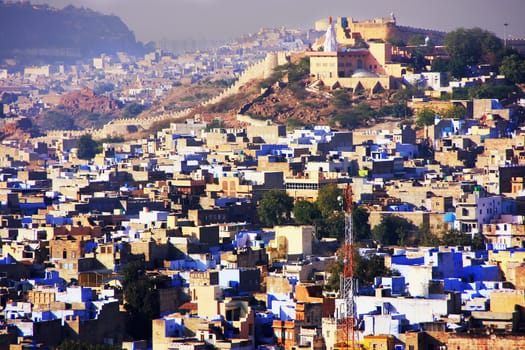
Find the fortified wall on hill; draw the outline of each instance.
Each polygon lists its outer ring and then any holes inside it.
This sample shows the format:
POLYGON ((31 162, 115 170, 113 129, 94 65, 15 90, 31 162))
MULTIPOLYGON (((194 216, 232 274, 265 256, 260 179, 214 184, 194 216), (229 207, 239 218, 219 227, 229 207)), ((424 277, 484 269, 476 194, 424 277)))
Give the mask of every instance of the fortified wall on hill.
MULTIPOLYGON (((153 123, 162 121, 179 119, 186 116, 191 113, 192 109, 185 109, 185 110, 163 114, 148 118, 116 119, 110 122, 100 129, 68 130, 51 130, 47 132, 47 136, 42 138, 55 138, 64 136, 73 137, 79 137, 85 134, 91 134, 94 139, 101 139, 107 137, 118 136, 127 134, 136 130, 149 128, 153 123)), ((250 81, 269 77, 272 73, 274 68, 287 62, 289 53, 285 52, 268 53, 264 59, 252 65, 242 72, 236 82, 216 96, 202 103, 203 106, 217 103, 222 99, 235 94, 239 92, 240 87, 250 81)))

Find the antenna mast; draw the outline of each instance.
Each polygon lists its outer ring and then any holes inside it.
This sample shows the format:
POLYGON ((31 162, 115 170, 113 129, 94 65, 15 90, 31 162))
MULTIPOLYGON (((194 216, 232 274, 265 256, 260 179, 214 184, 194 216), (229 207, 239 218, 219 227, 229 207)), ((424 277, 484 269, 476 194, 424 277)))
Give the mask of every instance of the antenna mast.
POLYGON ((357 344, 355 337, 355 326, 356 322, 354 297, 355 291, 354 268, 354 254, 352 224, 352 189, 350 184, 347 184, 344 195, 346 207, 345 210, 345 235, 343 248, 344 250, 344 258, 343 262, 344 268, 341 278, 340 290, 343 301, 342 308, 338 322, 338 344, 340 349, 355 349, 357 344))

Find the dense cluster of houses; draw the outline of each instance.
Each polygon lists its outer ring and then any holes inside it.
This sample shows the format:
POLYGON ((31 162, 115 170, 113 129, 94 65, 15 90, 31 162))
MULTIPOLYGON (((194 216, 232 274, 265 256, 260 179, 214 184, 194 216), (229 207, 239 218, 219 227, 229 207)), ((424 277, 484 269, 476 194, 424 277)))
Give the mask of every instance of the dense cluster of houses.
POLYGON ((356 131, 335 131, 327 127, 309 127, 287 132, 284 126, 268 124, 236 129, 210 129, 196 118, 172 125, 145 139, 105 144, 103 151, 90 161, 76 159, 78 139, 60 135, 37 140, 4 142, 0 147, 0 179, 2 258, 0 262, 2 317, 0 347, 56 345, 66 338, 95 343, 120 344, 129 349, 142 349, 147 343, 126 340, 123 318, 121 271, 132 260, 143 259, 151 275, 167 276, 170 282, 158 288, 161 318, 152 320, 153 334, 150 345, 155 349, 199 349, 211 346, 222 349, 337 348, 338 316, 342 300, 323 288, 330 276, 326 268, 336 261, 337 240, 317 238, 314 226, 278 226, 262 229, 256 211, 258 201, 270 189, 280 189, 296 200, 316 201, 318 190, 331 183, 342 188, 351 181, 356 203, 368 210, 372 229, 387 215, 399 215, 417 226, 426 225, 436 236, 453 229, 470 236, 484 234, 487 250, 475 251, 469 247, 361 248, 361 256, 381 255, 395 276, 377 276, 374 285, 359 288, 356 298, 358 340, 367 348, 400 349, 458 348, 495 342, 524 346, 519 333, 523 327, 525 301, 523 272, 524 240, 523 201, 525 170, 523 132, 513 124, 513 115, 493 100, 474 100, 465 107, 471 114, 463 121, 436 118, 435 123, 418 131, 427 141, 424 148, 410 125, 391 123, 356 131))
MULTIPOLYGON (((142 139, 104 144, 102 151, 89 161, 78 159, 79 137, 64 131, 36 139, 4 141, 0 145, 0 349, 50 348, 69 338, 91 344, 112 344, 127 349, 180 350, 193 349, 341 349, 341 318, 345 302, 337 292, 327 290, 340 244, 335 238, 319 237, 313 225, 286 225, 262 227, 256 207, 267 191, 278 189, 294 199, 314 202, 324 186, 352 187, 354 202, 369 213, 368 222, 372 230, 388 216, 397 216, 440 237, 444 232, 484 238, 485 250, 466 246, 413 247, 362 247, 358 251, 362 259, 380 255, 393 276, 376 276, 373 285, 357 285, 355 296, 355 333, 361 348, 386 350, 524 348, 525 304, 525 219, 525 132, 519 127, 518 116, 492 98, 461 102, 415 98, 409 105, 415 111, 428 107, 437 112, 460 104, 465 118, 448 119, 436 114, 433 124, 414 129, 412 122, 396 120, 352 131, 336 131, 327 126, 310 126, 288 131, 285 126, 254 120, 244 128, 211 128, 196 115, 142 139), (134 261, 144 261, 149 278, 163 277, 156 286, 160 317, 152 320, 152 339, 130 340, 126 333, 123 270, 134 261)), ((108 83, 126 81, 114 91, 125 102, 153 103, 171 87, 170 82, 211 76, 228 79, 245 66, 247 48, 263 45, 254 37, 236 47, 222 47, 216 53, 173 57, 156 51, 135 62, 128 57, 98 57, 90 64, 53 72, 49 66, 27 68, 24 74, 0 70, 0 78, 12 92, 20 88, 28 99, 6 104, 5 114, 37 113, 48 105, 32 93, 48 89, 54 79, 70 88, 96 83, 95 75, 103 75, 108 83)), ((410 81, 430 87, 440 96, 444 91, 440 73, 408 74, 403 64, 392 64, 392 47, 385 41, 371 41, 368 49, 343 50, 326 40, 323 50, 308 50, 311 78, 329 88, 348 88, 376 93, 410 81)), ((329 38, 355 32, 386 35, 396 20, 392 18, 360 24, 346 17, 321 23, 329 38)), ((266 41, 278 45, 284 38, 289 50, 304 43, 291 32, 266 30, 266 41)), ((360 41, 362 36, 352 34, 347 40, 360 41)))

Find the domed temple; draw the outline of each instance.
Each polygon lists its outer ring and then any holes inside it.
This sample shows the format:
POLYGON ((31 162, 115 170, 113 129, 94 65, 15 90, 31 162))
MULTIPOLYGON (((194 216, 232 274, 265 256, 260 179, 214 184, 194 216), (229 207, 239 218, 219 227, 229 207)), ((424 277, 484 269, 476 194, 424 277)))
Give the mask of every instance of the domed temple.
MULTIPOLYGON (((327 30, 323 40, 318 42, 306 53, 310 60, 310 73, 315 83, 321 82, 330 88, 338 87, 356 89, 364 89, 373 93, 397 87, 398 83, 406 72, 404 64, 393 61, 394 51, 393 46, 388 40, 392 37, 408 37, 422 30, 396 26, 396 21, 393 13, 390 17, 361 22, 354 21, 352 18, 340 17, 335 20, 331 18, 316 22, 316 30, 327 30)), ((443 33, 437 32, 432 40, 442 41, 443 33)))

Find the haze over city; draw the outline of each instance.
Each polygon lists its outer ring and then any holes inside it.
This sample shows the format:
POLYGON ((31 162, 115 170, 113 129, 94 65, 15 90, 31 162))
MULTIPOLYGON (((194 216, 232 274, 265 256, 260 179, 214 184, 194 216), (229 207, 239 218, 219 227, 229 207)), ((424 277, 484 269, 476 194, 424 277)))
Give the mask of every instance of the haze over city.
MULTIPOLYGON (((346 16, 361 20, 395 14, 398 24, 447 31, 462 27, 468 28, 479 27, 486 29, 501 37, 506 33, 508 38, 525 38, 525 23, 521 18, 525 12, 525 2, 521 0, 463 0, 459 1, 447 0, 428 2, 416 0, 372 0, 365 3, 345 0, 318 1, 312 0, 273 0, 261 1, 227 0, 76 0, 73 5, 87 7, 108 14, 119 15, 135 34, 138 39, 144 42, 166 40, 227 40, 242 34, 251 33, 263 27, 312 28, 315 20, 332 16, 346 16)), ((60 8, 72 3, 72 0, 40 0, 33 3, 46 3, 60 8)))

